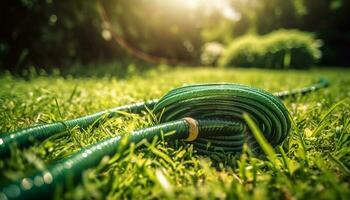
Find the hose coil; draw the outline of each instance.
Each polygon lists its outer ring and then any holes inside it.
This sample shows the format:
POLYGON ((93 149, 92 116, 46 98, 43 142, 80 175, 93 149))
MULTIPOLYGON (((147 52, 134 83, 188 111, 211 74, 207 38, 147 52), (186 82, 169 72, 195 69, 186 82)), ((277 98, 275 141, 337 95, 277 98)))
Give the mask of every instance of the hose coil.
MULTIPOLYGON (((187 117, 191 117, 198 120, 214 120, 208 131, 201 130, 199 137, 193 144, 200 152, 207 154, 215 150, 234 153, 240 152, 243 143, 247 141, 252 148, 258 148, 258 145, 253 137, 248 133, 242 114, 247 112, 259 127, 272 146, 280 144, 286 137, 290 129, 291 125, 288 111, 282 102, 275 96, 260 89, 237 84, 202 84, 198 85, 193 85, 177 88, 169 92, 155 104, 154 112, 160 119, 161 123, 177 120, 187 117), (241 127, 234 131, 223 132, 221 128, 226 121, 225 126, 230 126, 241 127)), ((203 129, 204 125, 200 123, 199 127, 203 129)))

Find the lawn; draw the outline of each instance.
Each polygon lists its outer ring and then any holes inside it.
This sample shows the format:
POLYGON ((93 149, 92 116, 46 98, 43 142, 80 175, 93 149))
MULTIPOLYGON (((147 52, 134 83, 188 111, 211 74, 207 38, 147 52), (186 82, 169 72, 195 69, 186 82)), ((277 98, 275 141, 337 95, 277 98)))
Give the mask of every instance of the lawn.
MULTIPOLYGON (((67 192, 57 191, 55 195, 57 199, 96 199, 102 198, 117 199, 157 199, 162 198, 195 199, 199 198, 210 199, 322 199, 346 199, 350 197, 350 70, 340 69, 317 69, 306 71, 284 71, 257 69, 221 69, 198 67, 179 67, 173 68, 162 66, 152 69, 140 71, 131 66, 120 76, 95 76, 87 75, 81 76, 53 74, 49 76, 44 73, 30 73, 24 78, 17 78, 7 74, 0 76, 0 132, 6 132, 31 125, 63 120, 130 103, 159 98, 172 88, 192 83, 225 82, 241 83, 261 88, 271 92, 302 87, 317 81, 321 77, 327 78, 331 83, 330 87, 302 97, 283 100, 296 124, 281 147, 275 148, 278 160, 270 161, 264 156, 254 155, 247 149, 238 157, 227 155, 219 160, 217 156, 205 157, 197 154, 193 146, 180 141, 170 143, 160 140, 133 146, 110 157, 105 157, 98 166, 84 172, 81 184, 70 188, 67 192), (142 146, 136 150, 134 146, 142 146)), ((122 118, 108 119, 98 127, 82 130, 77 128, 53 137, 26 149, 13 148, 11 157, 0 159, 0 184, 23 177, 36 169, 42 170, 48 164, 73 153, 81 148, 105 138, 126 134, 133 130, 151 125, 149 114, 144 115, 125 114, 122 118)), ((111 74, 119 74, 117 70, 111 74)))

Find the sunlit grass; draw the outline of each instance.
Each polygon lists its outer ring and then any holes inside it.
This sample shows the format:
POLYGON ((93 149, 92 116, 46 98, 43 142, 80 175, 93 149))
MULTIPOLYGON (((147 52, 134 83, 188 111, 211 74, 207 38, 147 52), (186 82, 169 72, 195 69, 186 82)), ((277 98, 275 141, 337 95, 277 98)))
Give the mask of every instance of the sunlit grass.
MULTIPOLYGON (((268 152, 273 159, 268 159, 264 156, 255 156, 246 145, 243 154, 239 157, 225 156, 220 163, 215 163, 208 158, 199 156, 191 145, 187 145, 179 141, 170 144, 162 140, 134 145, 110 158, 104 158, 98 166, 85 172, 81 184, 62 194, 57 194, 57 199, 96 199, 101 198, 120 199, 124 198, 149 199, 169 198, 190 199, 200 198, 211 199, 237 198, 242 199, 294 199, 347 199, 350 195, 349 179, 350 155, 350 107, 349 103, 350 89, 350 71, 339 69, 333 70, 283 71, 248 69, 221 69, 190 67, 173 69, 163 66, 141 72, 133 65, 123 71, 111 68, 111 75, 101 77, 98 71, 78 77, 79 71, 72 75, 39 75, 33 72, 27 74, 25 78, 16 78, 6 74, 0 78, 0 133, 34 124, 51 122, 75 117, 129 103, 158 98, 173 88, 185 84, 204 82, 234 82, 255 86, 272 92, 305 86, 315 81, 320 77, 327 77, 331 83, 330 87, 319 92, 295 99, 288 99, 284 101, 292 116, 294 127, 289 136, 282 146, 268 152), (123 76, 112 76, 123 72, 123 76)), ((84 130, 74 129, 66 133, 51 138, 26 150, 13 149, 11 157, 0 160, 0 184, 16 179, 72 153, 83 147, 109 137, 122 134, 127 134, 132 130, 150 125, 149 115, 125 115, 124 117, 106 120, 101 126, 84 130)))

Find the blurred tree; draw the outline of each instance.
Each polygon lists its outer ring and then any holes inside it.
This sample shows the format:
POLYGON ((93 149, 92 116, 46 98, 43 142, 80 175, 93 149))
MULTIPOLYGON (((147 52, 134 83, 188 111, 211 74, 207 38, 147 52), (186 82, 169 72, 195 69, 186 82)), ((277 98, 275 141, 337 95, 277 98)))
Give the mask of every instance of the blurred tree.
POLYGON ((53 66, 58 67, 78 62, 87 63, 93 61, 102 60, 124 54, 116 48, 115 43, 107 42, 101 37, 101 31, 99 17, 97 10, 97 0, 85 1, 68 1, 46 0, 20 0, 16 1, 10 0, 5 0, 1 2, 0 21, 1 26, 0 37, 0 67, 4 69, 8 69, 14 72, 18 72, 24 67, 32 65, 43 68, 48 68, 53 66))
POLYGON ((323 53, 321 64, 328 65, 337 65, 350 66, 350 60, 349 62, 350 52, 350 25, 349 21, 350 17, 350 1, 346 0, 320 0, 316 1, 310 0, 302 0, 306 11, 303 18, 300 28, 304 30, 312 31, 316 32, 317 36, 323 40, 324 44, 322 49, 323 53))

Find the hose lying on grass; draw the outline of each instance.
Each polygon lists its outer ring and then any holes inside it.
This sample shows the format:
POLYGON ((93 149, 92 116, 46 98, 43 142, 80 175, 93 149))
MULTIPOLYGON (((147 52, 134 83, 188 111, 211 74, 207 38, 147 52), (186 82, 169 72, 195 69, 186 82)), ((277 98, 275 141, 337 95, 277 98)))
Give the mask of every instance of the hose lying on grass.
MULTIPOLYGON (((259 150, 259 146, 255 139, 250 133, 242 116, 246 112, 258 126, 269 143, 273 146, 280 144, 286 137, 290 129, 291 125, 288 111, 280 99, 307 93, 328 86, 328 80, 321 79, 318 83, 308 87, 288 92, 280 92, 273 94, 252 87, 236 84, 205 84, 191 85, 178 88, 168 92, 162 99, 123 106, 75 119, 43 125, 36 126, 8 133, 0 134, 0 157, 10 156, 10 145, 16 145, 20 147, 30 146, 34 141, 42 140, 56 134, 78 126, 84 128, 97 122, 104 117, 116 117, 121 112, 140 113, 148 108, 152 110, 159 120, 160 124, 135 131, 123 137, 127 143, 137 143, 144 139, 148 140, 161 135, 167 140, 182 139, 192 143, 198 152, 202 154, 208 154, 218 151, 230 153, 241 153, 243 143, 247 143, 253 150, 259 150)), ((104 156, 110 156, 116 153, 122 137, 116 136, 93 144, 47 167, 45 171, 38 172, 32 176, 23 178, 0 188, 0 200, 7 199, 37 198, 41 196, 50 196, 58 185, 63 186, 67 179, 74 182, 79 180, 83 171, 98 164, 104 156)))

